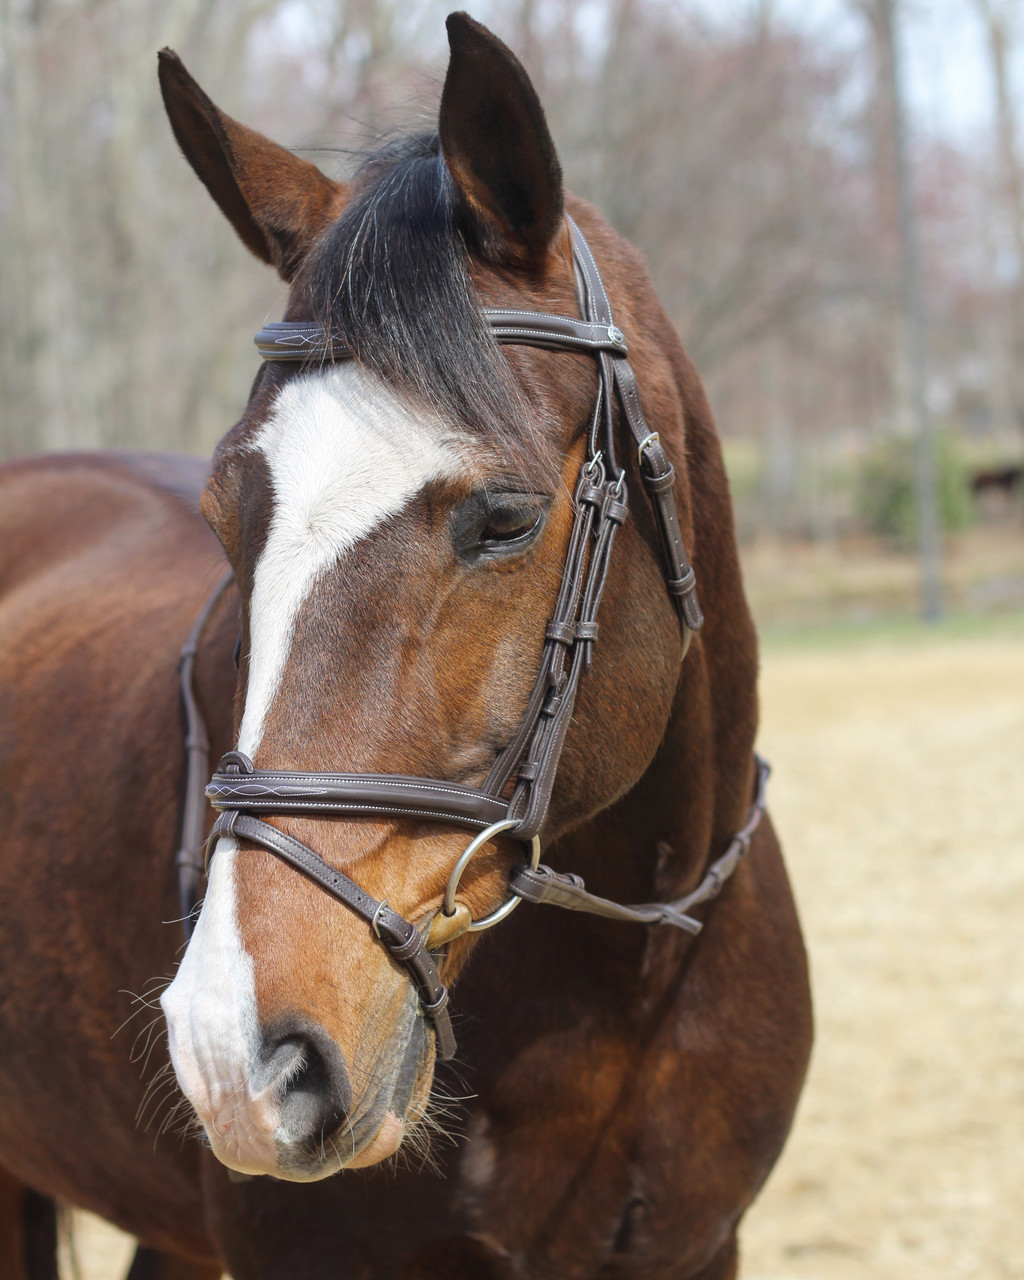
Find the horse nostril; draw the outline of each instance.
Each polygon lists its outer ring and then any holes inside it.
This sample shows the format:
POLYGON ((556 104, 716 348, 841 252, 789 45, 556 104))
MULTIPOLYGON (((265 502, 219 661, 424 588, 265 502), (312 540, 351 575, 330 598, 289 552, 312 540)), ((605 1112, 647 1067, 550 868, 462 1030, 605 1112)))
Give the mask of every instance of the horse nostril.
POLYGON ((351 1107, 352 1091, 344 1059, 337 1045, 319 1025, 293 1018, 285 1025, 279 1025, 264 1037, 263 1074, 267 1089, 276 1087, 280 1109, 280 1130, 286 1141, 296 1145, 308 1140, 318 1143, 341 1124, 351 1107))

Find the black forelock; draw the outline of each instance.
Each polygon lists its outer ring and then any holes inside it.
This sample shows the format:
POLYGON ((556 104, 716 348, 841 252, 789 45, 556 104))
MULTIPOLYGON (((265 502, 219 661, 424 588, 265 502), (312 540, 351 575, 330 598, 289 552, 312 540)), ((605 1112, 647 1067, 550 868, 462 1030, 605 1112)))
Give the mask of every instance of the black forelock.
POLYGON ((514 454, 521 454, 528 415, 511 372, 483 318, 470 277, 465 243, 459 226, 452 185, 436 133, 403 138, 380 149, 360 169, 349 204, 317 245, 311 267, 313 311, 320 324, 340 332, 358 361, 374 370, 397 391, 427 403, 441 418, 488 437, 514 454))

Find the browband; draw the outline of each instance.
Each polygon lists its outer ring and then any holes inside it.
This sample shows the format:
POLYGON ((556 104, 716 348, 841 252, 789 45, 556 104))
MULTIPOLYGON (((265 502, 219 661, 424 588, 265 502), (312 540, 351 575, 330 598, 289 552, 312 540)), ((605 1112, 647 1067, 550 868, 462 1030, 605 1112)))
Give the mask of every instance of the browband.
MULTIPOLYGON (((576 350, 590 352, 606 350, 625 356, 627 349, 622 331, 612 324, 580 320, 544 313, 484 308, 483 314, 497 342, 506 345, 528 345, 557 350, 576 350)), ((335 362, 353 359, 354 355, 340 333, 327 334, 315 322, 268 322, 253 339, 259 352, 266 361, 335 362)))

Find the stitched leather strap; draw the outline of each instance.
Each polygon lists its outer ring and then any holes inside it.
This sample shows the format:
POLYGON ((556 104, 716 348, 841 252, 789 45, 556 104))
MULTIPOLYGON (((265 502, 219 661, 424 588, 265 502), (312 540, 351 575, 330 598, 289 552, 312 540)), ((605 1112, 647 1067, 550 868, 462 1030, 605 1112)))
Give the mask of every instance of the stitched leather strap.
MULTIPOLYGON (((636 376, 624 353, 605 347, 600 364, 610 373, 623 418, 638 449, 642 480, 654 512, 661 542, 666 585, 679 615, 683 630, 684 650, 688 647, 692 633, 700 629, 703 617, 696 595, 696 579, 686 553, 673 494, 675 474, 655 432, 651 432, 643 412, 636 376)), ((588 318, 599 324, 613 325, 611 306, 591 250, 575 223, 569 218, 578 269, 583 277, 591 308, 588 318)))
POLYGON ((204 837, 206 821, 206 807, 203 802, 203 788, 209 773, 209 743, 206 725, 195 696, 194 687, 195 664, 200 642, 215 610, 234 580, 233 572, 228 569, 209 597, 179 655, 179 687, 187 727, 184 742, 186 757, 186 778, 180 842, 176 857, 178 872, 180 909, 187 943, 193 931, 201 877, 204 867, 204 837))
POLYGON ((694 935, 700 932, 702 926, 700 922, 673 909, 673 904, 622 905, 600 897, 587 891, 582 879, 578 875, 557 873, 543 863, 535 869, 525 867, 518 870, 511 880, 512 889, 525 900, 593 914, 620 921, 645 924, 670 924, 694 935))
MULTIPOLYGON (((497 343, 508 345, 529 345, 558 350, 576 350, 590 352, 605 350, 625 355, 627 351, 624 335, 610 320, 606 322, 583 320, 546 313, 484 308, 483 313, 497 343)), ((267 322, 253 340, 264 360, 292 362, 337 362, 354 358, 342 334, 334 333, 329 336, 315 322, 267 322)))
POLYGON ((475 789, 436 780, 408 776, 256 770, 241 752, 227 754, 206 789, 206 797, 216 809, 241 808, 251 812, 292 812, 434 819, 479 831, 507 817, 509 807, 504 800, 475 789))
POLYGON ((692 908, 717 897, 748 851, 754 834, 766 811, 766 790, 770 767, 762 757, 755 755, 756 776, 754 797, 745 825, 733 838, 726 850, 710 867, 695 890, 674 902, 631 905, 619 904, 588 892, 580 876, 556 872, 542 863, 535 870, 525 865, 514 872, 510 882, 512 890, 525 900, 598 915, 609 919, 644 924, 669 924, 695 935, 703 929, 703 924, 686 914, 692 908))
POLYGON ((243 839, 264 849, 296 869, 368 923, 393 957, 407 968, 420 996, 424 1014, 430 1018, 436 1032, 438 1056, 445 1061, 454 1056, 455 1042, 448 1010, 448 993, 418 929, 384 902, 375 899, 342 873, 333 868, 304 844, 269 824, 235 809, 219 815, 210 837, 227 836, 243 839))

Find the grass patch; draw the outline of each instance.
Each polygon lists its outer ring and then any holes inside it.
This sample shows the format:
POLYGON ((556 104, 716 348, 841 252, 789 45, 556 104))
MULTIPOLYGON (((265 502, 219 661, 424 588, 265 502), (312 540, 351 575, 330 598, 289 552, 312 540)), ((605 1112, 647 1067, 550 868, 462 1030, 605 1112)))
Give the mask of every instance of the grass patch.
POLYGON ((766 654, 802 648, 823 649, 880 645, 916 645, 954 642, 964 639, 1024 640, 1024 610, 1002 613, 981 614, 962 612, 950 613, 938 622, 929 623, 915 616, 892 617, 861 622, 839 621, 806 625, 780 625, 758 626, 762 650, 766 654))

